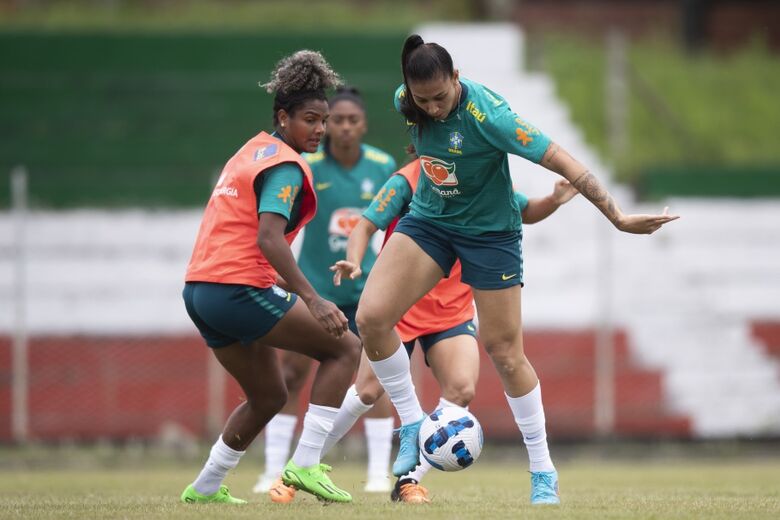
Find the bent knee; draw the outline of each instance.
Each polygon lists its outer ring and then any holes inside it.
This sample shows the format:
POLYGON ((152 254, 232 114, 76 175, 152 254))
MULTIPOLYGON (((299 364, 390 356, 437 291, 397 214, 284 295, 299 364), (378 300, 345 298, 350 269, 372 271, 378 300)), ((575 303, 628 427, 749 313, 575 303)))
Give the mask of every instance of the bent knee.
POLYGON ((301 366, 290 367, 286 366, 283 369, 286 388, 290 392, 296 392, 301 390, 305 383, 309 372, 309 365, 307 365, 304 370, 301 366))
POLYGON ((362 403, 369 405, 374 405, 384 393, 384 389, 376 378, 374 378, 363 381, 358 380, 356 383, 356 389, 358 396, 362 403))
POLYGON ((506 375, 512 374, 520 370, 529 363, 521 349, 517 350, 511 349, 500 349, 489 352, 492 361, 499 373, 506 375))
POLYGON ((392 320, 388 319, 387 314, 382 312, 378 309, 373 309, 369 307, 365 309, 359 307, 356 316, 356 324, 362 337, 378 334, 392 330, 395 324, 392 320))
POLYGON ((287 388, 275 388, 270 391, 266 389, 251 396, 247 396, 247 404, 255 413, 264 414, 270 413, 274 415, 281 411, 287 402, 288 398, 288 393, 287 388))
POLYGON ((475 396, 475 383, 464 381, 445 386, 442 390, 442 396, 448 401, 462 407, 468 406, 475 396))

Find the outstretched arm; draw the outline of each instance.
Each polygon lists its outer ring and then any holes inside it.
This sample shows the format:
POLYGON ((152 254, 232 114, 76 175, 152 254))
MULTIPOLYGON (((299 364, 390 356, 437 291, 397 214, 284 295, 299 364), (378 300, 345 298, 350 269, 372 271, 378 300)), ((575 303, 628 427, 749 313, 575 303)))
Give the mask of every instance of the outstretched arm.
POLYGON ((659 215, 641 214, 624 214, 613 198, 594 175, 556 143, 551 143, 543 157, 541 165, 559 174, 569 181, 577 190, 600 210, 615 227, 624 232, 639 234, 651 234, 657 230, 663 225, 679 218, 679 216, 669 215, 665 212, 659 215))
POLYGON ((536 223, 546 218, 556 211, 561 206, 570 200, 579 193, 566 179, 561 179, 556 182, 552 193, 544 197, 529 199, 527 206, 521 211, 523 224, 531 224, 536 223))
POLYGON ((362 216, 359 221, 350 233, 347 244, 346 256, 346 260, 338 261, 329 269, 334 272, 333 279, 334 285, 339 286, 343 275, 349 279, 354 280, 362 275, 361 265, 372 236, 379 229, 371 221, 362 216))

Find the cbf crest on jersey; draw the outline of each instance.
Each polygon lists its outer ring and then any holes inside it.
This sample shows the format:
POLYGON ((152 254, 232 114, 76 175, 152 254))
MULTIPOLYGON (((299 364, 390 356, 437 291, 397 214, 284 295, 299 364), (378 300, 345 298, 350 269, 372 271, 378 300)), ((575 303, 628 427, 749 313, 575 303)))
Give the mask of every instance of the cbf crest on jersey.
POLYGON ((456 131, 450 133, 449 138, 449 146, 448 151, 451 153, 461 155, 462 151, 463 142, 464 138, 462 134, 456 131))
POLYGON ((254 157, 254 161, 261 161, 268 158, 272 157, 278 153, 278 146, 276 143, 272 143, 259 148, 255 152, 254 157))

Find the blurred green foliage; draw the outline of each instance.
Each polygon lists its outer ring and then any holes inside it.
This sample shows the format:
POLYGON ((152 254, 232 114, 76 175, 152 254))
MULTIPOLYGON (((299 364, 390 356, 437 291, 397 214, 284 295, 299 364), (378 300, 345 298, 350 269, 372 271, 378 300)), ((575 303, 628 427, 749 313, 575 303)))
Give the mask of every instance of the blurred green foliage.
POLYGON ((472 0, 208 0, 84 0, 38 1, 0 5, 0 27, 57 30, 100 30, 181 31, 270 30, 277 34, 287 30, 300 31, 347 30, 351 32, 386 30, 405 30, 424 20, 473 20, 474 4, 472 0))
MULTIPOLYGON (((620 178, 633 183, 651 197, 669 193, 711 195, 729 194, 728 183, 746 183, 753 187, 734 187, 733 195, 780 195, 780 151, 777 134, 780 123, 780 57, 773 55, 759 40, 749 47, 726 54, 709 53, 687 54, 662 38, 632 43, 629 51, 630 71, 629 142, 626 156, 612 159, 620 178)), ((609 158, 605 112, 605 43, 559 35, 546 35, 543 44, 544 66, 556 81, 558 94, 569 106, 575 122, 584 130, 587 140, 609 158)))
MULTIPOLYGON (((24 164, 30 172, 31 203, 38 206, 199 205, 205 201, 214 178, 228 158, 247 140, 261 130, 271 130, 272 98, 257 83, 268 79, 272 68, 281 57, 303 47, 321 50, 344 79, 362 90, 368 110, 369 132, 366 139, 402 160, 406 143, 405 126, 392 106, 392 94, 402 78, 396 67, 405 33, 369 35, 340 35, 336 33, 278 34, 110 34, 0 33, 0 171, 7 172, 16 164, 24 164)), ((1 182, 0 204, 8 206, 8 182, 1 182)))

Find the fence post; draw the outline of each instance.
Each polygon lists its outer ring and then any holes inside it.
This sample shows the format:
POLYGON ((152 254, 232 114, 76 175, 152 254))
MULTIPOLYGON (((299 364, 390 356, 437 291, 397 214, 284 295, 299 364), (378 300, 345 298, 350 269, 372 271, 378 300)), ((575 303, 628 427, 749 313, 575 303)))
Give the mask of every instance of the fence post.
POLYGON ((12 355, 12 408, 11 427, 13 440, 23 444, 29 437, 28 391, 29 387, 28 344, 26 313, 27 301, 26 278, 26 234, 28 178, 26 168, 19 166, 11 171, 11 191, 14 234, 14 264, 13 271, 14 325, 12 355))
POLYGON ((607 62, 605 87, 605 105, 609 151, 614 165, 619 165, 621 160, 625 158, 630 144, 629 135, 628 118, 629 120, 627 65, 627 44, 625 35, 619 30, 614 28, 608 31, 606 43, 607 47, 607 62))
POLYGON ((614 229, 603 221, 603 217, 599 214, 597 228, 597 293, 596 297, 597 311, 597 326, 595 342, 594 407, 594 422, 596 435, 604 439, 614 434, 616 410, 616 397, 614 328, 613 287, 614 252, 612 234, 614 229))
MULTIPOLYGON (((602 215, 598 215, 599 223, 597 227, 597 327, 595 344, 594 391, 594 425, 597 436, 604 438, 612 436, 615 430, 616 414, 616 385, 614 327, 614 251, 612 234, 614 230, 603 222, 602 215)), ((609 149, 613 165, 617 168, 625 157, 629 147, 627 65, 627 45, 625 35, 620 31, 614 28, 608 31, 606 42, 607 50, 607 65, 605 83, 605 104, 609 149)))

